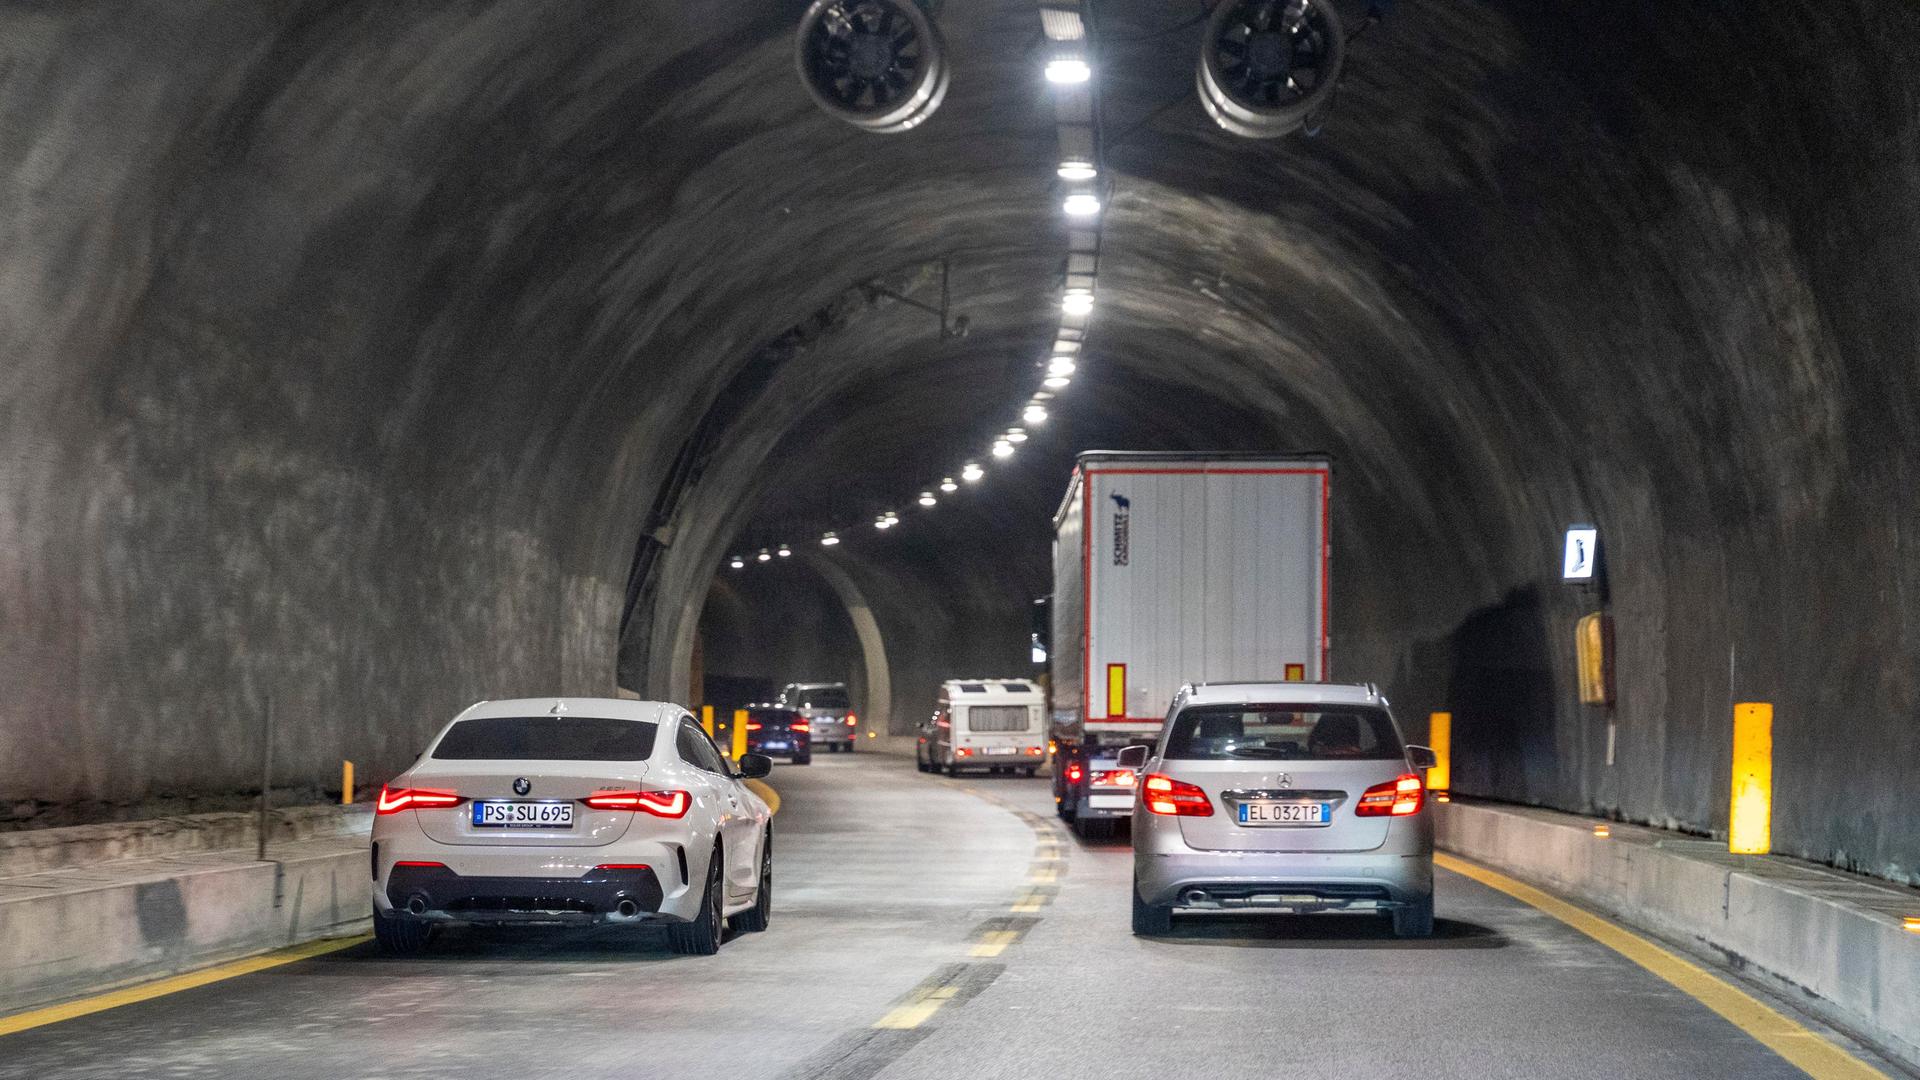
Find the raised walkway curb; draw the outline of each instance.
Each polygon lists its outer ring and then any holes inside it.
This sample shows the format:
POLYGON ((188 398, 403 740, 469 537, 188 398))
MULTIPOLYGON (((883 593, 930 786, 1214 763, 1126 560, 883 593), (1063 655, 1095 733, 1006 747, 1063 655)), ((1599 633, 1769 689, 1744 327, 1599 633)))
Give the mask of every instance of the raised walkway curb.
POLYGON ((343 816, 354 831, 270 845, 265 862, 255 860, 255 849, 186 852, 154 858, 127 859, 0 878, 0 1013, 8 1013, 316 939, 353 935, 367 930, 369 906, 366 813, 363 807, 357 823, 343 816))
POLYGON ((1902 918, 1920 916, 1920 891, 1786 858, 1729 855, 1724 843, 1544 810, 1455 800, 1438 808, 1438 844, 1448 851, 1570 897, 1617 919, 1715 958, 1768 986, 1802 1009, 1879 1046, 1909 1067, 1920 1068, 1920 934, 1904 929, 1902 918), (1604 823, 1609 835, 1595 836, 1595 827, 1604 823))

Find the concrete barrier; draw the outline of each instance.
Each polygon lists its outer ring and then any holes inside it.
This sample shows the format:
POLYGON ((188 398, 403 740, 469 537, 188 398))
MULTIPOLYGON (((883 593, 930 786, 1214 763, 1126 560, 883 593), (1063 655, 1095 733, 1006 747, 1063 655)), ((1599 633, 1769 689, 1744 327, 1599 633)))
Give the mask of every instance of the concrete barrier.
POLYGON ((1455 800, 1438 808, 1438 843, 1450 852, 1563 894, 1748 975, 1814 1015, 1879 1047, 1909 1066, 1920 1067, 1920 934, 1903 929, 1902 916, 1920 916, 1920 892, 1782 857, 1728 855, 1724 843, 1610 822, 1606 838, 1593 835, 1597 820, 1556 812, 1455 800))
POLYGON ((64 869, 0 879, 0 1012, 11 1012, 306 941, 365 932, 369 913, 367 840, 363 832, 274 845, 266 862, 255 861, 253 850, 193 853, 64 869))
MULTIPOLYGON (((0 879, 130 859, 159 857, 194 852, 237 850, 255 846, 258 829, 258 814, 250 811, 197 814, 145 820, 0 833, 0 879)), ((283 844, 317 838, 367 832, 372 810, 366 805, 306 805, 272 810, 268 816, 269 844, 283 844)))

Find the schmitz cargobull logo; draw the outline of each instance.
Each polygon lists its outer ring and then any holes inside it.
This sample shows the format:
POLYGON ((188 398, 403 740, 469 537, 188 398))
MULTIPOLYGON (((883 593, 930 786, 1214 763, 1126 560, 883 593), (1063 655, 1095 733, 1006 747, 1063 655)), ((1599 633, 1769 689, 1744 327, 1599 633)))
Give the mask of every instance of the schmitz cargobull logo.
POLYGON ((1130 556, 1130 500, 1121 494, 1115 493, 1110 496, 1116 505, 1113 521, 1112 558, 1114 566, 1125 566, 1129 564, 1130 556))

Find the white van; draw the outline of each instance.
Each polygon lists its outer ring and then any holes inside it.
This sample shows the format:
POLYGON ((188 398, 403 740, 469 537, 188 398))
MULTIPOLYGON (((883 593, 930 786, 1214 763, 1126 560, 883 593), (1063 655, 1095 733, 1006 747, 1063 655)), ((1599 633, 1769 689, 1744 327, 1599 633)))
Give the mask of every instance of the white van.
POLYGON ((966 769, 996 772, 1020 770, 1032 777, 1044 761, 1046 734, 1045 695, 1036 684, 1024 679, 956 679, 943 682, 937 709, 916 749, 917 763, 922 772, 940 772, 955 775, 966 769))

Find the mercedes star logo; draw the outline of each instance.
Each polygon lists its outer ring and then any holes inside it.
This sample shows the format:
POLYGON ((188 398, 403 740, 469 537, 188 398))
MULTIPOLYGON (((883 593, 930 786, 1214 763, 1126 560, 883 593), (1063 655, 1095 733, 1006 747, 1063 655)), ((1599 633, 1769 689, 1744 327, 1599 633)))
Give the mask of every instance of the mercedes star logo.
POLYGON ((1289 773, 1279 773, 1276 778, 1277 786, 1284 788, 1292 787, 1293 780, 1289 773))
POLYGON ((513 785, 513 789, 516 795, 525 796, 529 794, 531 790, 531 782, 525 777, 515 778, 513 785))

